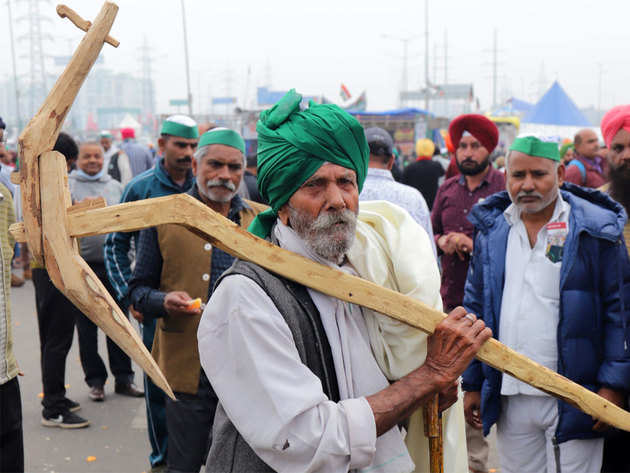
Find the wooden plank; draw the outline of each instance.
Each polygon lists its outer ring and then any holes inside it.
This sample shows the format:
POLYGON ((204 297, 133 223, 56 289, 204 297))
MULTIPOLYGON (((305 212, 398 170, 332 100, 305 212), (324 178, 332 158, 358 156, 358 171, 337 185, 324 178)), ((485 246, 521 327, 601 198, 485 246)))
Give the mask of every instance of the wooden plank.
POLYGON ((96 197, 98 198, 84 200, 81 202, 74 204, 67 209, 67 213, 70 214, 79 211, 101 208, 108 206, 104 197, 96 197))
MULTIPOLYGON (((422 330, 427 333, 432 333, 435 327, 446 315, 418 301, 370 282, 332 269, 280 248, 247 232, 190 196, 181 194, 111 206, 101 209, 78 212, 68 216, 68 230, 72 236, 77 237, 121 231, 134 231, 144 228, 170 223, 182 225, 228 253, 255 263, 287 278, 339 299, 358 304, 389 316, 422 330)), ((630 431, 630 414, 612 403, 566 378, 518 353, 493 338, 486 342, 478 353, 477 358, 487 364, 577 407, 588 414, 618 428, 630 431)))
POLYGON ((42 218, 44 255, 46 268, 53 283, 62 292, 89 318, 97 325, 151 377, 157 386, 174 399, 174 395, 160 369, 125 315, 86 262, 80 257, 76 244, 76 239, 69 235, 64 225, 70 200, 67 184, 67 175, 65 158, 62 154, 52 151, 43 154, 41 160, 42 218))
POLYGON ((67 114, 82 84, 99 54, 117 13, 118 7, 114 3, 106 2, 90 28, 82 40, 67 66, 53 87, 36 115, 32 118, 19 137, 20 161, 20 181, 24 222, 30 251, 35 261, 41 264, 43 259, 41 223, 40 178, 38 157, 44 152, 52 150, 67 114))
MULTIPOLYGON (((105 207, 107 205, 105 200, 102 196, 97 198, 84 201, 73 205, 67 209, 67 213, 69 214, 80 211, 105 207)), ((16 241, 20 243, 27 242, 27 238, 25 226, 23 222, 17 222, 9 226, 9 231, 16 241)))

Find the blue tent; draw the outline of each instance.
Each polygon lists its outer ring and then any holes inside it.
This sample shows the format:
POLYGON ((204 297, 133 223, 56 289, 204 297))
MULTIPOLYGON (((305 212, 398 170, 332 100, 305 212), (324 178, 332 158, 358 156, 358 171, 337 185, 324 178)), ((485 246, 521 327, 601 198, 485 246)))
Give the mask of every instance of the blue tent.
POLYGON ((527 123, 533 123, 550 125, 571 126, 593 126, 589 121, 569 97, 556 80, 549 90, 543 96, 529 113, 523 118, 522 122, 527 123))

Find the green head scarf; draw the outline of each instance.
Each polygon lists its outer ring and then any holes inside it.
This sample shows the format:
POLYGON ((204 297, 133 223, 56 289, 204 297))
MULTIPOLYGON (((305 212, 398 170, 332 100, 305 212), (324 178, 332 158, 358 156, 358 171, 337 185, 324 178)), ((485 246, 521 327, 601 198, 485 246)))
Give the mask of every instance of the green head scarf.
POLYGON ((327 161, 356 171, 359 193, 367 173, 369 149, 362 126, 356 119, 336 105, 311 103, 306 110, 300 111, 301 96, 292 89, 272 108, 261 113, 257 126, 258 142, 258 188, 261 194, 270 204, 271 208, 257 216, 248 229, 252 233, 262 238, 268 237, 279 210, 302 185, 309 178, 327 161))

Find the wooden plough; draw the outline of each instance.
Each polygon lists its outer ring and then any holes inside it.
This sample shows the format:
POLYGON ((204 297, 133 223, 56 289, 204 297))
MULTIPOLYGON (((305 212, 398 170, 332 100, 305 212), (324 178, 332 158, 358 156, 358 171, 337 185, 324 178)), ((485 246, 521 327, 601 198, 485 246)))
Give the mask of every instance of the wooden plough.
MULTIPOLYGON (((251 261, 275 273, 331 296, 372 309, 430 333, 446 315, 415 300, 362 279, 339 272, 282 249, 254 236, 190 196, 181 194, 106 207, 102 201, 88 205, 71 206, 67 181, 65 159, 61 154, 51 151, 65 117, 78 91, 106 40, 113 41, 108 35, 117 11, 116 4, 107 2, 91 25, 74 55, 37 114, 29 123, 20 137, 21 155, 19 177, 23 202, 24 223, 12 226, 11 230, 17 241, 27 241, 35 260, 44 262, 54 284, 130 356, 139 364, 158 386, 172 397, 168 383, 126 318, 78 252, 76 238, 122 231, 127 232, 169 223, 184 226, 219 248, 237 257, 251 261)), ((592 392, 507 347, 494 339, 489 339, 482 347, 476 358, 489 365, 571 404, 588 414, 618 428, 630 431, 630 413, 592 392)))

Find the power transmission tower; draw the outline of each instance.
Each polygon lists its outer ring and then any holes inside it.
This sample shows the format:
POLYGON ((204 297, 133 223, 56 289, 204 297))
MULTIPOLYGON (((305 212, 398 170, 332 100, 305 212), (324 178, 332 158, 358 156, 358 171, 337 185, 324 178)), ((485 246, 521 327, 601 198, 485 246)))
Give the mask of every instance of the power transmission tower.
MULTIPOLYGON (((409 42, 419 37, 417 35, 406 37, 401 37, 384 34, 380 36, 385 39, 389 39, 398 41, 402 42, 403 46, 402 69, 402 74, 400 92, 408 92, 408 46, 409 42)), ((399 105, 402 105, 402 100, 399 92, 399 105)))
POLYGON ((155 112, 155 95, 154 86, 152 78, 152 74, 153 70, 152 66, 153 58, 151 54, 152 49, 149 44, 146 36, 144 36, 143 42, 140 48, 140 60, 142 68, 142 82, 141 86, 142 94, 142 107, 143 113, 153 116, 155 112))
POLYGON ((11 0, 7 0, 8 16, 9 28, 11 47, 12 64, 13 68, 13 74, 15 93, 15 106, 18 131, 21 132, 22 128, 21 116, 20 103, 20 91, 18 85, 18 81, 16 61, 15 48, 15 43, 13 31, 13 20, 11 6, 11 0))
POLYGON ((43 100, 48 91, 45 64, 45 58, 43 46, 45 39, 52 40, 52 36, 43 32, 43 22, 50 22, 50 19, 40 13, 40 3, 44 3, 48 4, 50 0, 22 0, 27 6, 25 15, 16 19, 20 22, 26 21, 27 25, 28 33, 18 38, 18 40, 27 40, 29 48, 28 58, 30 67, 29 74, 29 108, 28 115, 33 115, 43 100))
POLYGON ((492 70, 490 78, 492 85, 492 108, 496 107, 498 102, 497 97, 498 97, 499 79, 500 78, 499 71, 499 67, 501 63, 499 59, 499 54, 501 51, 498 46, 498 32, 496 28, 493 31, 493 41, 491 50, 484 50, 485 53, 490 53, 492 58, 490 63, 484 63, 485 66, 490 65, 492 70))

